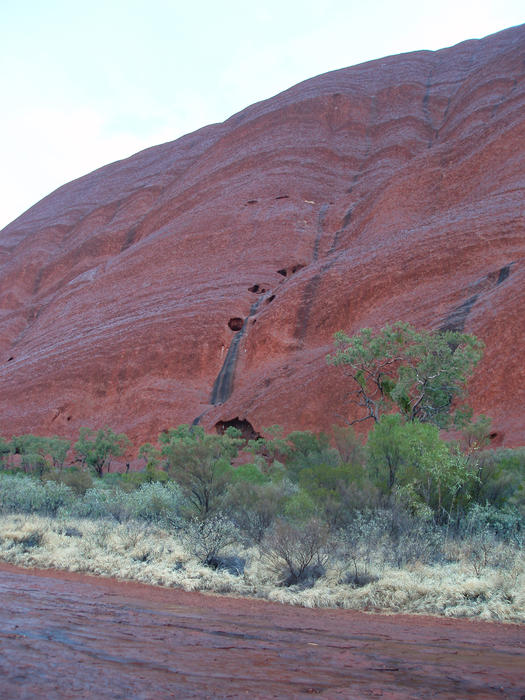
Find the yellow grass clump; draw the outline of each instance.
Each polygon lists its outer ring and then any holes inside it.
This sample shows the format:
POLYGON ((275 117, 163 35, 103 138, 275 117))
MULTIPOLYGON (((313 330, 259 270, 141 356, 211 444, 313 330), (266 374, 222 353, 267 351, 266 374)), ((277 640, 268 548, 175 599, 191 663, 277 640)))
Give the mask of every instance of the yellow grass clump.
POLYGON ((522 551, 502 544, 494 560, 482 566, 474 565, 456 548, 456 558, 439 564, 416 563, 401 569, 386 565, 379 559, 366 563, 367 577, 356 585, 349 574, 356 563, 344 561, 339 553, 327 566, 326 574, 308 588, 280 586, 272 569, 257 547, 247 549, 237 545, 234 552, 247 560, 244 575, 234 575, 224 570, 212 570, 185 549, 184 540, 175 532, 157 526, 129 522, 121 525, 110 521, 67 518, 51 518, 34 515, 0 515, 0 560, 18 565, 81 572, 183 589, 187 591, 202 591, 239 596, 255 596, 283 603, 312 607, 334 607, 395 613, 413 613, 519 622, 525 621, 525 558, 522 551))

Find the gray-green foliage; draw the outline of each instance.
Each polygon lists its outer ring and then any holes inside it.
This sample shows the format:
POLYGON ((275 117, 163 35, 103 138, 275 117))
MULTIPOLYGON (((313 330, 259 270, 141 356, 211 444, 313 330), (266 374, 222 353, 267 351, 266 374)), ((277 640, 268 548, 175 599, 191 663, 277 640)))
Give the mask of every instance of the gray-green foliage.
POLYGON ((356 388, 355 403, 362 408, 363 415, 354 422, 371 418, 377 422, 382 414, 396 407, 407 419, 434 423, 442 427, 450 423, 453 399, 462 396, 465 384, 482 355, 483 343, 473 335, 450 331, 437 331, 417 330, 407 323, 398 322, 376 331, 366 327, 351 337, 341 331, 335 334, 336 351, 327 357, 328 364, 346 368, 356 388))
POLYGON ((425 521, 395 506, 356 513, 352 523, 346 529, 342 535, 349 564, 357 580, 359 574, 356 563, 365 568, 359 573, 366 573, 373 562, 374 557, 391 565, 400 567, 416 561, 429 562, 441 559, 443 555, 444 533, 442 528, 436 527, 433 522, 425 521))
POLYGON ((106 488, 100 484, 88 489, 83 493, 78 493, 60 481, 50 480, 43 481, 21 474, 0 474, 0 513, 33 513, 52 516, 56 515, 102 519, 110 518, 119 522, 133 520, 179 525, 184 500, 179 486, 172 482, 164 485, 158 482, 146 483, 135 490, 128 492, 118 487, 106 488))
POLYGON ((97 486, 86 491, 84 495, 71 503, 67 514, 78 517, 96 518, 112 518, 119 522, 131 520, 138 520, 176 524, 180 518, 180 513, 183 503, 183 499, 179 486, 172 482, 165 485, 156 482, 142 484, 137 490, 127 492, 117 487, 108 489, 97 486))
POLYGON ((69 508, 74 501, 74 492, 64 484, 53 481, 40 482, 28 476, 20 475, 0 474, 0 511, 6 513, 34 513, 51 516, 56 515, 60 508, 69 508))
POLYGON ((508 541, 512 541, 523 547, 525 539, 525 533, 523 525, 523 521, 518 511, 512 507, 498 508, 488 504, 484 505, 478 504, 474 504, 468 513, 461 525, 461 533, 469 537, 494 535, 501 539, 508 541))
POLYGON ((178 484, 171 482, 164 484, 157 482, 143 484, 140 488, 131 494, 133 506, 133 517, 142 520, 148 521, 177 523, 180 518, 181 511, 184 503, 184 498, 178 484))
POLYGON ((122 456, 128 448, 130 444, 128 437, 123 433, 117 434, 110 428, 106 428, 95 431, 86 427, 81 427, 80 432, 79 439, 74 446, 75 451, 81 456, 82 463, 92 468, 98 476, 102 476, 104 469, 109 470, 112 457, 122 456))

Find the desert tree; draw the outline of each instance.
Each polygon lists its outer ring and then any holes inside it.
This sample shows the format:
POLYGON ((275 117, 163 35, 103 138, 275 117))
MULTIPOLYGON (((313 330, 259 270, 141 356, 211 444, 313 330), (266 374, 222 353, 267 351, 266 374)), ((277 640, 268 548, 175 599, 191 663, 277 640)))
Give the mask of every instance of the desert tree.
POLYGON ((355 390, 353 401, 363 410, 363 415, 351 422, 354 423, 371 419, 377 423, 382 414, 398 409, 408 421, 430 422, 444 428, 451 422, 454 400, 463 397, 466 383, 482 355, 483 343, 473 335, 453 331, 417 330, 408 323, 396 322, 377 331, 366 327, 351 337, 340 331, 335 334, 335 351, 326 357, 328 363, 345 369, 354 384, 355 390))
POLYGON ((229 486, 233 469, 231 463, 244 443, 239 430, 230 427, 222 434, 206 434, 202 427, 182 425, 160 435, 161 452, 166 461, 166 467, 169 475, 179 483, 195 516, 205 518, 217 511, 221 506, 229 486))
POLYGON ((130 444, 129 438, 124 433, 118 434, 114 432, 111 428, 104 428, 96 431, 86 427, 80 427, 79 440, 75 443, 74 448, 76 452, 80 457, 82 464, 92 468, 99 477, 103 476, 104 469, 109 470, 112 457, 122 456, 126 451, 130 444))

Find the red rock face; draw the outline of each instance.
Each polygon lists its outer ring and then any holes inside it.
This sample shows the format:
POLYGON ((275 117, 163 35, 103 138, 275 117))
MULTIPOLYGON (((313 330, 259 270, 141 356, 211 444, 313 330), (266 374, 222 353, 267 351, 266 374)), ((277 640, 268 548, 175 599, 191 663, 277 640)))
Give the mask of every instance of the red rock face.
POLYGON ((0 232, 0 352, 2 433, 54 433, 76 438, 80 425, 104 426, 126 431, 136 442, 155 438, 160 430, 199 417, 206 429, 235 418, 248 420, 257 432, 276 422, 286 429, 326 429, 352 414, 348 385, 338 369, 325 366, 334 332, 404 320, 425 328, 453 327, 478 334, 487 348, 470 388, 470 404, 493 417, 495 443, 513 446, 525 443, 525 370, 522 356, 525 334, 525 223, 523 211, 525 179, 525 24, 478 41, 470 41, 448 49, 395 56, 319 76, 249 108, 226 121, 107 166, 58 189, 0 232), (228 371, 217 380, 233 340, 228 371))

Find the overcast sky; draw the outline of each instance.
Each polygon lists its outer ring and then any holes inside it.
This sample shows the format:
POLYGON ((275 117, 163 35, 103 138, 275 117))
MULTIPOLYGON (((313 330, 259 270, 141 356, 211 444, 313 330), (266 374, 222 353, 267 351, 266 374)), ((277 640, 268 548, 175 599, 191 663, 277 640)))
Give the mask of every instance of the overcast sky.
POLYGON ((3 106, 0 112, 0 229, 44 196, 61 185, 96 168, 156 144, 169 141, 212 122, 222 121, 250 104, 272 96, 298 82, 321 73, 391 54, 422 49, 438 49, 472 38, 479 38, 525 21, 524 0, 442 0, 433 3, 422 0, 266 0, 260 4, 234 0, 211 1, 149 0, 0 0, 0 79, 3 106))

